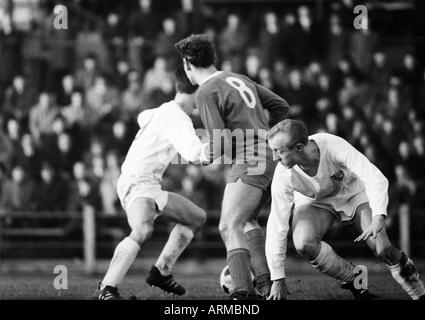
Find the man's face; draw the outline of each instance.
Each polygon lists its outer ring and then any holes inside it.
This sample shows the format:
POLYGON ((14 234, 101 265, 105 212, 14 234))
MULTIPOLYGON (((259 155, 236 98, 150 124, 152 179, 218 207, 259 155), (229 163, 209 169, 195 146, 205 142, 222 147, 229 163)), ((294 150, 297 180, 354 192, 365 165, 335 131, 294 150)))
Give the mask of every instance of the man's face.
POLYGON ((294 165, 298 164, 298 158, 299 160, 298 153, 296 147, 291 141, 290 137, 286 133, 279 132, 270 139, 269 140, 269 145, 273 152, 273 156, 274 160, 278 160, 283 166, 289 169, 293 167, 294 165))

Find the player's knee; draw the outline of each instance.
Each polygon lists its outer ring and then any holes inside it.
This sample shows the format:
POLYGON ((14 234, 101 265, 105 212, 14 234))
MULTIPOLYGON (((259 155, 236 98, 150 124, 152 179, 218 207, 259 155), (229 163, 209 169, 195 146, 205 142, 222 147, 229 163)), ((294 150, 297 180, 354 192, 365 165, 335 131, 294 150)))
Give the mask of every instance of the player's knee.
POLYGON ((237 233, 238 231, 238 227, 239 227, 241 232, 243 231, 243 227, 242 226, 238 226, 234 221, 220 221, 219 226, 219 231, 222 238, 225 243, 230 237, 231 239, 231 235, 237 233))
POLYGON ((132 230, 129 237, 140 244, 141 244, 147 240, 152 236, 154 228, 153 222, 151 221, 145 221, 136 226, 133 227, 132 230))
POLYGON ((207 220, 207 215, 205 211, 201 209, 199 209, 196 215, 193 217, 192 226, 193 231, 197 231, 201 229, 205 224, 207 220))
POLYGON ((298 253, 307 258, 311 260, 313 260, 317 255, 318 248, 321 244, 316 240, 308 236, 294 234, 293 236, 293 240, 294 246, 298 253))

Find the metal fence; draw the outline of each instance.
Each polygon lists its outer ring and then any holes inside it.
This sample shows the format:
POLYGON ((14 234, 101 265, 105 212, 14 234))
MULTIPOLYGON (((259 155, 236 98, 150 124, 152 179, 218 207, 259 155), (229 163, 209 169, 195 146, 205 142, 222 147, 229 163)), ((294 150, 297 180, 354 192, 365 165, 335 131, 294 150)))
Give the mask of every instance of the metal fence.
MULTIPOLYGON (((115 245, 130 232, 125 215, 109 216, 96 212, 91 206, 85 206, 81 212, 14 212, 0 217, 0 260, 23 259, 39 259, 78 258, 83 260, 85 272, 89 274, 96 271, 96 263, 98 259, 109 259, 112 255, 115 245)), ((415 256, 425 256, 425 239, 419 235, 412 239, 412 229, 425 223, 425 211, 418 211, 410 212, 408 206, 401 206, 393 222, 397 225, 396 230, 391 236, 394 243, 409 255, 413 249, 415 256)), ((194 240, 183 255, 200 260, 225 255, 225 249, 218 232, 219 211, 209 212, 207 224, 194 240)), ((171 226, 160 218, 156 222, 155 233, 143 250, 145 256, 154 256, 158 254, 167 239, 171 226)), ((367 248, 355 247, 349 234, 337 231, 328 235, 331 239, 333 246, 345 254, 366 255, 367 248)), ((265 226, 268 212, 264 211, 259 218, 260 225, 265 226)), ((290 240, 289 244, 289 250, 294 250, 290 240)))

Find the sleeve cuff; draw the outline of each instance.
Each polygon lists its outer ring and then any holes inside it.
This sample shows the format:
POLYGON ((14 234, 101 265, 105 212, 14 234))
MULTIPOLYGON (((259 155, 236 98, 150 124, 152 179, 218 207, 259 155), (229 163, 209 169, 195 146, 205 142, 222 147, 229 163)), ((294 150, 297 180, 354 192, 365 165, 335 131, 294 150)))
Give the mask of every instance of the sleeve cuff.
POLYGON ((284 268, 279 269, 281 270, 271 270, 271 279, 272 281, 277 280, 283 278, 285 278, 285 272, 284 268))

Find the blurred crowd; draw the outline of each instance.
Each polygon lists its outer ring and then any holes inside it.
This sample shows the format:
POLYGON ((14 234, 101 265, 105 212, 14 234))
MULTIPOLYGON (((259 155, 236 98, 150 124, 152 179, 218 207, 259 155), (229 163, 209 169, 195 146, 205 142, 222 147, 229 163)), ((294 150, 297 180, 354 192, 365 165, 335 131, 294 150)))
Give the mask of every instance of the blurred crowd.
MULTIPOLYGON (((330 7, 323 22, 318 24, 312 7, 302 5, 290 10, 264 10, 251 19, 231 7, 218 9, 192 1, 182 1, 175 8, 155 7, 151 0, 139 0, 121 6, 111 3, 68 1, 69 17, 68 30, 54 29, 53 24, 52 6, 39 7, 26 31, 16 29, 6 9, 0 13, 0 213, 19 211, 50 211, 79 210, 84 203, 89 203, 105 214, 112 215, 122 214, 115 188, 121 164, 138 128, 136 118, 141 111, 156 107, 174 97, 172 69, 177 64, 173 44, 186 35, 196 32, 208 33, 215 39, 220 69, 243 73, 282 96, 292 107, 290 117, 305 120, 311 133, 326 131, 344 137, 376 164, 390 180, 391 206, 407 203, 418 209, 425 209, 425 142, 424 137, 425 105, 425 73, 416 56, 414 46, 395 56, 382 45, 382 36, 370 23, 368 29, 354 30, 352 22, 352 3, 344 0, 345 5, 330 7)), ((193 165, 170 167, 164 179, 165 189, 181 193, 208 210, 219 209, 228 167, 216 165, 201 168, 193 165)), ((202 125, 195 114, 193 120, 196 128, 202 125)))

